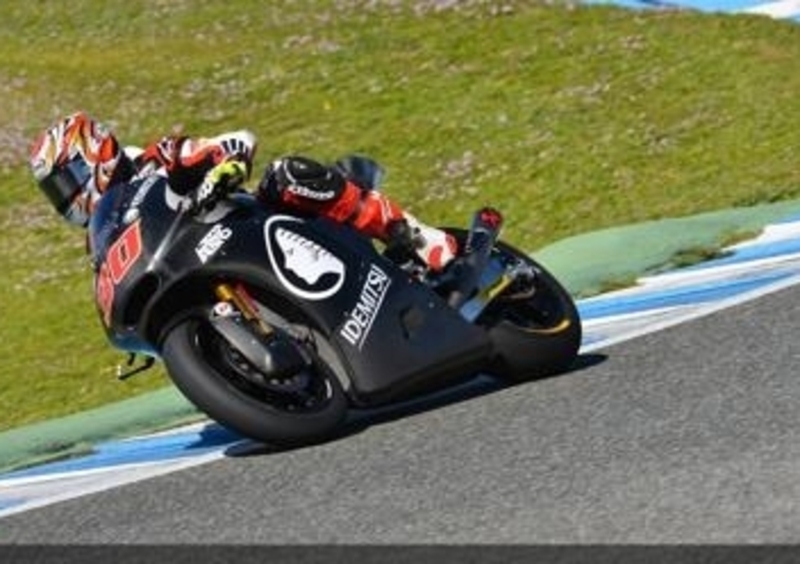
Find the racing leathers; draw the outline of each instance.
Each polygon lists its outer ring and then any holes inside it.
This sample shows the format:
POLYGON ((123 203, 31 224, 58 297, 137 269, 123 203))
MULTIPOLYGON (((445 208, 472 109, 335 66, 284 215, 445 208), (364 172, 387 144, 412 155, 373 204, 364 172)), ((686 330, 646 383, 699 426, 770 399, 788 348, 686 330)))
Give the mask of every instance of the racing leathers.
MULTIPOLYGON (((288 156, 275 161, 268 166, 259 184, 257 195, 265 204, 321 215, 338 222, 347 224, 363 234, 390 244, 400 244, 412 250, 433 270, 441 270, 455 257, 457 242, 445 232, 423 224, 379 191, 361 186, 335 166, 327 166, 305 157, 288 156)), ((209 138, 165 137, 147 147, 135 160, 137 170, 145 171, 149 166, 165 170, 170 188, 178 195, 191 198, 195 205, 211 204, 223 192, 238 187, 250 176, 256 145, 255 135, 247 131, 236 131, 209 138)))
POLYGON ((442 270, 455 256, 458 247, 455 239, 444 231, 425 225, 403 209, 395 202, 377 190, 362 186, 335 166, 327 166, 308 158, 300 156, 288 156, 275 161, 268 166, 258 188, 258 196, 266 202, 324 216, 338 222, 350 225, 359 232, 388 244, 404 246, 412 250, 433 270, 442 270))

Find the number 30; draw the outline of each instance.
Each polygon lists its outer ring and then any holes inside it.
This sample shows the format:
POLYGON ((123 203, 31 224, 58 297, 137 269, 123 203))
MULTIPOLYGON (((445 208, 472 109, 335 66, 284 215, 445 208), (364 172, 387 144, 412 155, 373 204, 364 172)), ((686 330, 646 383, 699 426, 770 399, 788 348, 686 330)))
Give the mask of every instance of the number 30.
POLYGON ((107 327, 111 325, 111 314, 115 292, 115 288, 125 277, 133 265, 141 255, 142 249, 140 222, 137 221, 125 230, 119 238, 109 247, 105 261, 99 268, 96 279, 95 292, 95 298, 103 320, 107 327))

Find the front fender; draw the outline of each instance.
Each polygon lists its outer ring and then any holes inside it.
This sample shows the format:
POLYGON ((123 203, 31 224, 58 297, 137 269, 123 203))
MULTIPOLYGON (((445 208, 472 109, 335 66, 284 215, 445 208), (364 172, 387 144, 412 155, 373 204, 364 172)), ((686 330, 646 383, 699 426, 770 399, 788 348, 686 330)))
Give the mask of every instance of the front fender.
POLYGON ((300 303, 292 303, 283 297, 281 288, 276 285, 274 277, 268 275, 263 268, 259 268, 249 265, 217 265, 213 268, 206 268, 189 276, 178 279, 172 284, 162 288, 150 299, 141 314, 138 332, 144 340, 153 344, 159 351, 164 338, 174 325, 201 308, 211 307, 217 300, 213 288, 222 281, 233 281, 245 284, 249 291, 254 292, 257 298, 265 303, 277 306, 283 310, 301 310, 303 315, 325 332, 323 320, 311 309, 300 303))

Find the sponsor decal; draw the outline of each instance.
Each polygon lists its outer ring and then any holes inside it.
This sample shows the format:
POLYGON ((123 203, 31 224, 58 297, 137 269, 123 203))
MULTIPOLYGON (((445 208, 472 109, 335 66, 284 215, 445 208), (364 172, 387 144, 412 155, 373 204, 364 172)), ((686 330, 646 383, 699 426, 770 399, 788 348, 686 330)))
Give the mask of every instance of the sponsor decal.
POLYGON ((231 237, 233 232, 230 228, 224 227, 220 224, 215 224, 209 232, 204 236, 195 249, 196 254, 199 260, 204 264, 219 251, 227 240, 231 237))
POLYGON ((123 221, 126 225, 131 223, 140 217, 139 208, 149 192, 159 179, 159 177, 154 176, 150 176, 141 183, 128 206, 123 217, 123 221))
POLYGON ((143 181, 138 188, 135 194, 130 203, 129 207, 139 207, 144 200, 150 190, 158 181, 161 178, 157 176, 150 176, 143 181))
POLYGON ((328 201, 333 199, 335 195, 334 190, 323 191, 315 190, 299 185, 291 184, 285 187, 291 193, 306 198, 321 201, 328 201))
POLYGON ((345 277, 344 263, 321 245, 300 233, 298 228, 303 224, 302 220, 290 216, 276 215, 267 220, 265 224, 265 237, 268 254, 272 268, 282 285, 293 294, 305 299, 314 300, 323 300, 335 294, 342 287, 345 277))
POLYGON ((348 313, 345 321, 339 333, 347 341, 360 350, 369 334, 374 321, 380 310, 391 281, 387 274, 377 266, 373 264, 368 273, 355 307, 348 313))

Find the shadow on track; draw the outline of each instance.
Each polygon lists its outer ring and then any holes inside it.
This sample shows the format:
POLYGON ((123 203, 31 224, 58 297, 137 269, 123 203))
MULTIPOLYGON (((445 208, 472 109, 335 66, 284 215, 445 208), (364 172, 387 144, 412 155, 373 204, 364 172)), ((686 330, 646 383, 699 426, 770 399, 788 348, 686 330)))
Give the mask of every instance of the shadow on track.
MULTIPOLYGON (((467 401, 505 389, 534 382, 513 384, 496 377, 485 375, 479 375, 471 379, 449 387, 414 398, 373 408, 363 409, 352 409, 340 432, 322 441, 326 443, 344 439, 362 432, 373 426, 384 424, 414 416, 426 412, 467 401)), ((243 441, 232 445, 225 451, 226 456, 237 457, 259 456, 295 450, 305 447, 280 447, 249 441, 243 441)), ((569 371, 542 379, 554 378, 578 372, 604 362, 608 357, 602 354, 591 353, 578 356, 569 371)))

